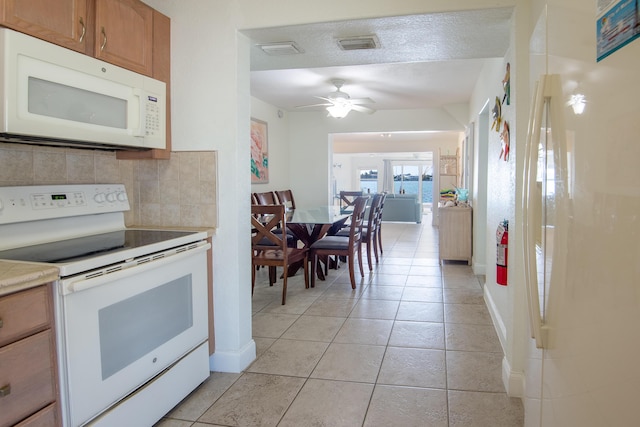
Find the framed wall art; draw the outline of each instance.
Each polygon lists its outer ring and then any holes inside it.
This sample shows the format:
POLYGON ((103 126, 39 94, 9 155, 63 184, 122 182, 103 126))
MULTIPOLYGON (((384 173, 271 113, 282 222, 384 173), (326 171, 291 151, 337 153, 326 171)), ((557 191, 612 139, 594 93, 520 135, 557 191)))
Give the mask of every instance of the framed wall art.
POLYGON ((251 117, 251 129, 250 133, 251 139, 251 183, 253 184, 268 183, 269 174, 268 173, 268 126, 266 122, 251 117))

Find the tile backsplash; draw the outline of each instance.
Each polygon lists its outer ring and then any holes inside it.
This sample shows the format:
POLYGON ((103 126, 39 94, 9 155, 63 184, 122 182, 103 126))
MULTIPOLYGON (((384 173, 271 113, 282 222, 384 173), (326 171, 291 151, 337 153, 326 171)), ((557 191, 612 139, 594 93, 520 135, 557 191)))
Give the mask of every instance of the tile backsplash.
POLYGON ((131 209, 125 215, 126 226, 191 227, 216 228, 217 222, 217 153, 213 151, 185 152, 173 152, 170 160, 117 160, 114 152, 0 143, 0 186, 59 184, 125 183, 131 209))

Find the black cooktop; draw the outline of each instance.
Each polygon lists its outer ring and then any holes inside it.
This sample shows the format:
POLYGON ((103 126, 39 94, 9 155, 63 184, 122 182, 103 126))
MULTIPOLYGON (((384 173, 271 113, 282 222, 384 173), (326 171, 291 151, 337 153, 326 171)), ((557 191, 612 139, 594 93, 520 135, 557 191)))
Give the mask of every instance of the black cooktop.
POLYGON ((104 254, 123 251, 170 240, 192 234, 192 232, 157 230, 138 230, 131 229, 100 234, 13 249, 0 251, 0 259, 20 261, 52 263, 58 263, 76 261, 104 254))

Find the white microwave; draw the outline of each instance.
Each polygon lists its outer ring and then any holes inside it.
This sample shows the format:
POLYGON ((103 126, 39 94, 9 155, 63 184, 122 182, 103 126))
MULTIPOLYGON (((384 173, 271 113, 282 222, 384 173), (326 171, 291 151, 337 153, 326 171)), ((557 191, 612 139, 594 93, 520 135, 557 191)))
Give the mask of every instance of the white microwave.
POLYGON ((143 150, 155 148, 162 149, 166 148, 166 87, 165 83, 79 53, 2 27, 0 31, 0 102, 0 140, 12 142, 118 150, 143 150))

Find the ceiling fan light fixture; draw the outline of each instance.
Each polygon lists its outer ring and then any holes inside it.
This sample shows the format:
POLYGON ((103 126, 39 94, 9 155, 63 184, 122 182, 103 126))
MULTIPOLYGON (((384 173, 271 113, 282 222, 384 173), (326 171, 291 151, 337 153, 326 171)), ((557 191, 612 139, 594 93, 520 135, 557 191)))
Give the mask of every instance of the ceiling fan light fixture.
POLYGON ((337 43, 340 49, 347 51, 355 50, 359 50, 376 49, 380 47, 380 43, 376 35, 367 35, 365 36, 360 36, 344 38, 337 39, 337 43))
POLYGON ((336 118, 343 118, 347 116, 347 115, 351 110, 351 106, 347 104, 343 104, 339 103, 331 106, 328 106, 326 109, 331 117, 336 118))
POLYGON ((305 52, 294 42, 292 41, 288 41, 284 42, 269 43, 261 44, 256 45, 264 52, 269 55, 277 56, 278 55, 287 55, 300 54, 305 52))

